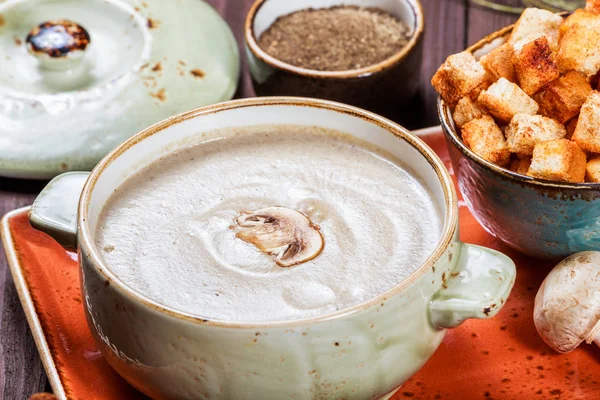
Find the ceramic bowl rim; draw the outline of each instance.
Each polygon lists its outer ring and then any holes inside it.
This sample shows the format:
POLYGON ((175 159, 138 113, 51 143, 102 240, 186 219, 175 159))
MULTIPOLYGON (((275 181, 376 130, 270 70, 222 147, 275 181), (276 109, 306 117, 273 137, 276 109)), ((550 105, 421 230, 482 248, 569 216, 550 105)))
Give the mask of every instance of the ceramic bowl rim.
POLYGON ((145 129, 122 144, 102 159, 92 171, 85 184, 80 198, 77 219, 78 226, 79 250, 86 255, 97 272, 134 302, 141 303, 157 312, 191 322, 220 327, 249 329, 306 325, 323 322, 351 315, 378 305, 393 296, 397 295, 419 279, 440 260, 452 242, 458 226, 458 202, 452 178, 439 157, 420 139, 398 124, 374 113, 356 107, 335 102, 317 99, 293 97, 261 97, 229 101, 199 108, 168 118, 145 129), (446 212, 443 219, 444 224, 438 244, 426 260, 407 277, 386 291, 375 296, 366 301, 332 313, 300 319, 250 322, 221 320, 205 318, 165 306, 136 291, 115 275, 103 260, 93 238, 93 234, 88 223, 89 205, 97 180, 108 166, 126 151, 145 139, 178 123, 206 115, 239 108, 278 106, 309 107, 349 115, 381 127, 397 138, 405 141, 419 152, 433 169, 442 188, 446 212))
POLYGON ((249 50, 259 59, 268 65, 276 69, 285 71, 292 74, 310 78, 329 79, 336 79, 359 78, 369 76, 389 69, 401 62, 414 50, 421 39, 424 31, 424 15, 421 4, 419 0, 396 0, 407 3, 412 10, 415 16, 415 30, 406 45, 392 56, 376 64, 371 65, 359 69, 336 71, 322 71, 298 67, 280 60, 270 55, 259 46, 258 42, 253 29, 255 17, 260 9, 268 0, 256 0, 251 7, 246 17, 244 28, 244 36, 245 42, 249 50))
MULTIPOLYGON (((513 172, 488 161, 476 154, 466 146, 458 135, 457 131, 450 119, 449 106, 438 96, 437 102, 438 116, 445 135, 455 147, 459 149, 463 155, 496 175, 499 175, 509 180, 517 182, 521 184, 528 185, 538 186, 546 188, 580 190, 600 190, 600 183, 570 183, 554 181, 530 177, 513 172)), ((474 52, 480 49, 494 40, 504 36, 511 32, 515 24, 505 27, 483 38, 467 48, 465 51, 474 52)), ((568 15, 571 13, 557 13, 562 16, 568 15)))

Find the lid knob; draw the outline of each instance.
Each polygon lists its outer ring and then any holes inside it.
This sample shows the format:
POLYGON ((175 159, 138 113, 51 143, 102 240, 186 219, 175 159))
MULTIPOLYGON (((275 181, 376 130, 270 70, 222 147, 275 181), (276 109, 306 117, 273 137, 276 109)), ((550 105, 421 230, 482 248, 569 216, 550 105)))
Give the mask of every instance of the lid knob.
POLYGON ((27 47, 30 53, 38 59, 41 67, 54 70, 64 70, 73 68, 80 64, 83 58, 86 49, 90 43, 90 36, 86 29, 79 25, 69 20, 50 20, 35 27, 30 31, 26 39, 27 47))

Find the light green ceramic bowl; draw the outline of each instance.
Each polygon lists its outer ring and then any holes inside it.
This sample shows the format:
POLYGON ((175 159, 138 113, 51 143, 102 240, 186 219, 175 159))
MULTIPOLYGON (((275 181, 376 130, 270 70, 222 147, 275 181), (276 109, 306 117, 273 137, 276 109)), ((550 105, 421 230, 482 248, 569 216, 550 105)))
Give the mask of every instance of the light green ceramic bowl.
POLYGON ((156 399, 342 399, 357 400, 387 398, 428 360, 442 341, 447 328, 454 328, 467 318, 489 318, 496 314, 507 299, 515 278, 515 266, 509 258, 496 251, 459 242, 457 199, 452 180, 442 162, 429 147, 402 127, 376 115, 357 108, 327 101, 299 98, 257 98, 230 102, 198 109, 163 121, 141 132, 106 157, 91 173, 71 173, 55 178, 33 204, 30 217, 33 225, 49 233, 66 245, 76 245, 79 251, 87 321, 102 353, 113 367, 136 388, 156 399), (96 246, 95 233, 101 209, 113 191, 131 174, 156 160, 164 153, 185 145, 194 137, 212 129, 235 128, 266 124, 291 124, 317 126, 344 132, 388 150, 419 176, 444 214, 440 243, 430 256, 411 275, 388 290, 363 303, 325 315, 296 320, 253 322, 209 319, 200 315, 191 315, 162 305, 125 285, 105 262, 96 246))

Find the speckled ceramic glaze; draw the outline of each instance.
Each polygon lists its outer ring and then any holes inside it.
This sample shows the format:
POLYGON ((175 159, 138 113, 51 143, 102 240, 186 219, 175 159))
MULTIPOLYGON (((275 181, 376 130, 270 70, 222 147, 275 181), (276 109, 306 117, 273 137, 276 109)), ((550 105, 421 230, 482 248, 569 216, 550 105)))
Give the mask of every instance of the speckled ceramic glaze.
MULTIPOLYGON (((451 110, 443 101, 438 100, 438 109, 442 127, 446 136, 453 167, 457 176, 459 187, 472 213, 488 232, 498 237, 519 251, 536 257, 553 258, 561 258, 579 251, 600 249, 600 185, 588 183, 572 184, 553 182, 521 175, 497 166, 482 159, 464 145, 452 120, 451 110)), ((478 58, 504 42, 511 30, 510 26, 487 37, 468 49, 478 58)))
POLYGON ((0 3, 0 175, 25 178, 49 178, 69 170, 90 170, 107 153, 129 137, 157 121, 193 108, 230 99, 235 92, 239 74, 239 59, 236 41, 228 27, 215 10, 201 0, 164 1, 160 0, 8 0, 0 3))
POLYGON ((166 120, 147 129, 125 143, 99 163, 84 183, 85 174, 73 173, 58 176, 33 204, 30 216, 32 224, 58 238, 64 245, 77 242, 86 315, 92 333, 111 366, 136 388, 156 399, 194 399, 198 398, 231 399, 385 399, 426 362, 440 344, 447 328, 455 327, 468 318, 487 318, 495 315, 506 301, 515 279, 514 262, 496 251, 458 241, 458 205, 451 178, 440 160, 430 148, 403 128, 378 116, 353 107, 324 101, 296 98, 264 98, 235 101, 199 109, 166 120), (327 315, 291 321, 251 322, 211 320, 165 307, 126 286, 102 260, 95 245, 94 234, 101 209, 112 192, 125 179, 166 152, 184 146, 207 130, 265 124, 308 124, 343 131, 381 147, 398 157, 420 177, 445 215, 441 241, 430 257, 405 280, 367 302, 327 315), (72 202, 81 195, 77 213, 72 202))
POLYGON ((335 0, 309 0, 293 1, 271 0, 257 0, 246 18, 245 33, 246 50, 255 91, 260 96, 284 95, 313 97, 343 102, 371 110, 390 117, 397 116, 402 106, 408 104, 417 92, 422 58, 422 37, 424 26, 423 14, 419 0, 351 0, 347 1, 335 0), (258 45, 257 38, 279 17, 301 9, 329 7, 342 4, 375 7, 385 10, 403 21, 411 28, 412 36, 407 45, 398 53, 383 62, 363 68, 354 70, 332 72, 311 70, 290 65, 271 56, 258 45))

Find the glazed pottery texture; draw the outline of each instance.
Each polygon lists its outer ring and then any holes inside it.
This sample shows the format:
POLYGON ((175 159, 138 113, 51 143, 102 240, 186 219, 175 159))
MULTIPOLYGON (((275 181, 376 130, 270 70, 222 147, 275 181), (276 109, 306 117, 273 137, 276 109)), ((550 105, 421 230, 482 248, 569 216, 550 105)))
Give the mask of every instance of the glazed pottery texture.
POLYGON ((486 318, 494 316, 506 301, 515 279, 515 264, 501 253, 478 246, 463 244, 458 239, 458 205, 451 178, 440 160, 430 148, 403 128, 378 116, 353 107, 324 101, 296 98, 258 98, 230 102, 195 110, 166 120, 140 133, 105 158, 86 179, 85 173, 68 173, 54 179, 35 202, 30 215, 31 222, 66 244, 77 243, 81 269, 82 291, 88 325, 103 354, 115 370, 140 391, 156 399, 193 399, 201 396, 217 399, 380 399, 392 393, 427 361, 439 345, 447 329, 455 327, 468 318, 486 318), (383 148, 399 158, 419 176, 444 214, 443 237, 431 256, 406 279, 391 289, 364 303, 323 316, 289 321, 247 322, 211 320, 165 307, 126 286, 101 259, 93 236, 100 212, 108 197, 122 181, 166 152, 189 144, 209 130, 269 124, 306 124, 307 120, 312 125, 343 131, 383 148), (77 213, 73 200, 79 197, 82 184, 83 189, 77 213))
MULTIPOLYGON (((588 183, 584 184, 571 184, 547 181, 520 175, 499 167, 482 159, 465 146, 452 120, 451 110, 443 101, 439 99, 438 108, 441 125, 446 136, 453 167, 457 177, 459 187, 472 213, 488 232, 498 237, 514 248, 531 256, 547 258, 562 258, 579 251, 600 249, 600 185, 588 183)), ((493 34, 467 49, 478 58, 504 42, 513 27, 508 27, 493 34)))
POLYGON ((339 1, 306 0, 290 2, 283 2, 276 0, 258 0, 253 6, 247 17, 245 29, 246 50, 255 91, 258 96, 296 96, 320 98, 337 101, 361 107, 389 117, 397 116, 403 105, 408 104, 417 92, 422 59, 422 36, 424 24, 421 6, 418 0, 371 0, 367 2, 363 0, 339 1), (411 27, 413 34, 407 45, 396 55, 378 64, 355 70, 328 72, 311 70, 293 66, 274 58, 261 49, 256 40, 278 17, 301 9, 328 7, 341 4, 374 7, 382 9, 397 17, 411 27))

